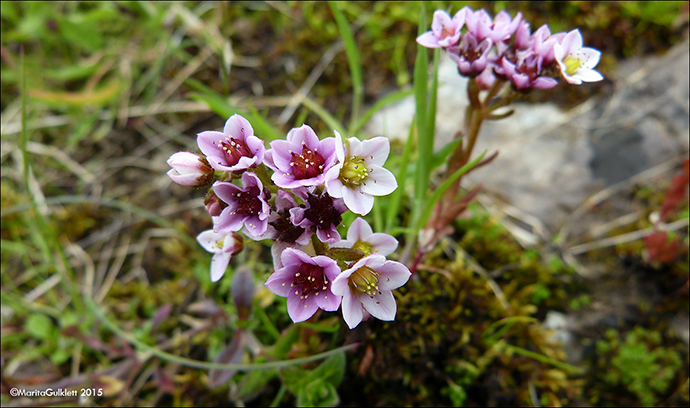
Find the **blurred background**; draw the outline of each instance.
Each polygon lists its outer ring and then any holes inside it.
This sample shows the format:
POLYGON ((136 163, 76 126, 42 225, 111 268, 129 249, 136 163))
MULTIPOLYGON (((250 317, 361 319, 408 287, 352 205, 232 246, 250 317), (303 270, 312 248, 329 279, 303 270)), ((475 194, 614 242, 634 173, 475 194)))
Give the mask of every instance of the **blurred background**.
MULTIPOLYGON (((576 158, 593 180, 566 199, 538 209, 531 201, 552 202, 545 191, 575 179, 564 172, 540 191, 510 180, 517 158, 492 163, 501 179, 478 178, 488 189, 455 226, 455 233, 429 255, 413 281, 398 291, 398 317, 395 322, 367 321, 351 332, 338 314, 322 314, 303 324, 291 324, 283 301, 262 286, 272 269, 269 243, 249 243, 221 281, 210 284, 208 255, 194 239, 212 223, 202 204, 204 191, 171 183, 166 161, 175 151, 196 151, 197 132, 220 129, 231 114, 242 113, 266 141, 284 136, 292 127, 307 123, 320 135, 332 134, 324 110, 342 123, 350 119, 353 82, 332 7, 326 2, 1 2, 2 215, 2 406, 47 405, 346 405, 688 405, 688 172, 687 151, 688 107, 688 2, 424 2, 338 2, 362 54, 365 104, 403 102, 411 87, 421 7, 426 7, 427 28, 436 8, 455 12, 464 6, 522 14, 534 30, 547 23, 553 33, 580 28, 586 45, 602 51, 602 82, 527 94, 519 106, 544 108, 530 131, 548 122, 553 128, 573 122, 587 133, 567 135, 589 147, 586 160, 576 158), (195 366, 174 356, 203 362, 256 364, 310 356, 357 342, 359 347, 307 363, 248 371, 195 366), (11 388, 103 390, 103 396, 13 398, 7 395, 11 388)), ((393 145, 387 167, 397 174, 405 133, 389 130, 393 145)), ((355 136, 365 138, 382 133, 372 125, 355 136)), ((539 149, 521 141, 514 151, 539 149)))

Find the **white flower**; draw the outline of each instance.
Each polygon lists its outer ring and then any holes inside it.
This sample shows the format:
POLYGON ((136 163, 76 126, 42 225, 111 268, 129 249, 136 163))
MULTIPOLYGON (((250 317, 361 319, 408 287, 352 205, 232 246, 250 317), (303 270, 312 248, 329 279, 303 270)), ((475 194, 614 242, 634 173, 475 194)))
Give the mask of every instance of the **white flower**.
POLYGON ((212 230, 207 230, 197 235, 197 240, 204 249, 209 252, 214 253, 211 264, 211 282, 217 282, 224 274, 231 258, 242 250, 242 241, 241 236, 232 232, 216 232, 212 230))
POLYGON ((570 84, 580 84, 583 82, 596 82, 604 79, 600 73, 593 69, 598 63, 600 59, 601 52, 595 49, 587 47, 582 47, 583 41, 580 31, 576 29, 567 33, 560 44, 554 44, 554 55, 560 67, 563 76, 570 84))
POLYGON ((398 241, 393 236, 383 233, 374 233, 370 225, 362 218, 358 218, 353 221, 348 230, 346 240, 342 240, 332 245, 332 247, 349 248, 357 249, 366 255, 375 254, 386 256, 392 253, 397 249, 398 241))
POLYGON ((364 215, 371 211, 374 201, 374 196, 381 196, 389 194, 397 188, 397 183, 393 174, 382 166, 385 162, 390 151, 390 147, 388 139, 382 136, 363 141, 353 137, 343 143, 341 135, 335 130, 336 144, 335 149, 338 163, 329 169, 326 174, 325 181, 326 190, 331 197, 343 199, 348 209, 360 215, 364 215))
POLYGON ((395 319, 397 307, 394 297, 391 291, 404 285, 412 275, 406 266, 398 262, 386 260, 384 256, 378 255, 369 255, 359 260, 350 268, 339 274, 331 284, 331 290, 334 295, 342 297, 342 307, 343 317, 350 329, 355 327, 364 319, 364 309, 374 317, 386 321, 391 321, 395 319))

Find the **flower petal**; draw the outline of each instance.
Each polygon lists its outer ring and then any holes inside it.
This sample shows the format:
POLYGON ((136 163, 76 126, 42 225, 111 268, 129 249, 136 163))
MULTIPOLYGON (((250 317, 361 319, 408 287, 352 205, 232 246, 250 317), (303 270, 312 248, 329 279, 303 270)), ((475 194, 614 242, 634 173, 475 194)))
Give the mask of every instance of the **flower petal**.
POLYGON ((197 134, 197 144, 204 155, 208 156, 211 155, 219 155, 220 147, 216 144, 221 140, 222 140, 226 137, 223 133, 216 131, 204 131, 197 134))
POLYGON ((298 266, 303 263, 314 264, 311 259, 311 257, 302 251, 291 248, 286 248, 283 252, 281 256, 281 260, 284 266, 298 266))
POLYGON ((440 48, 440 46, 437 38, 432 31, 428 31, 416 38, 417 43, 425 47, 430 48, 440 48))
POLYGON ((363 218, 359 217, 353 221, 349 228, 347 233, 347 237, 348 241, 352 241, 354 243, 360 240, 364 240, 368 237, 374 233, 370 225, 363 218))
POLYGON ((600 51, 593 48, 587 47, 583 47, 585 48, 580 49, 580 53, 581 59, 583 63, 582 68, 589 70, 595 67, 599 63, 601 55, 600 51))
POLYGON ((365 183, 361 187, 361 191, 366 194, 370 194, 374 196, 384 196, 393 192, 398 186, 395 176, 388 170, 378 165, 372 165, 369 169, 369 176, 365 183))
POLYGON ((364 315, 362 306, 361 302, 350 293, 342 298, 342 309, 343 317, 346 323, 350 329, 355 328, 362 320, 364 315))
POLYGON ((207 251, 213 253, 217 253, 222 251, 222 247, 218 246, 218 242, 224 241, 227 234, 214 231, 215 230, 207 230, 200 233, 196 238, 200 245, 207 251))
POLYGON ((241 214, 236 213, 232 207, 226 207, 221 213, 215 226, 216 230, 223 232, 233 231, 238 231, 242 228, 245 216, 241 214))
POLYGON ((287 295, 287 302, 288 314, 294 323, 305 321, 315 314, 318 307, 313 297, 301 298, 300 291, 294 289, 287 295))
POLYGON ((382 266, 377 269, 379 276, 379 289, 383 291, 389 291, 401 287, 409 280, 411 273, 407 267, 399 262, 391 261, 386 261, 382 266))
POLYGON ((264 284, 270 291, 279 296, 287 297, 292 289, 291 284, 293 283, 294 277, 297 267, 292 266, 288 267, 284 267, 273 273, 264 284))
POLYGON ((341 272, 336 278, 332 280, 331 285, 331 290, 335 295, 340 296, 347 297, 350 292, 348 282, 348 278, 354 273, 355 269, 348 269, 348 270, 341 272))
POLYGON ((342 297, 334 295, 331 291, 327 290, 326 291, 320 292, 314 295, 317 306, 323 310, 331 312, 335 311, 339 308, 341 303, 342 297))
POLYGON ((221 279, 225 272, 228 266, 229 262, 231 258, 231 253, 225 252, 221 252, 215 254, 212 259, 211 266, 211 281, 216 282, 221 279))
POLYGON ((380 166, 383 166, 389 155, 390 151, 390 143, 387 137, 383 136, 379 136, 363 141, 362 144, 362 153, 367 164, 372 164, 380 166))
POLYGON ((583 72, 577 72, 573 77, 585 82, 594 82, 603 80, 604 78, 598 71, 589 69, 591 70, 581 71, 583 72))
POLYGON ((370 212, 373 207, 374 201, 374 197, 369 194, 364 194, 359 190, 355 190, 347 187, 342 189, 343 195, 343 199, 347 208, 351 211, 360 215, 365 215, 370 212))
POLYGON ((374 247, 375 251, 374 253, 385 256, 389 255, 397 249, 398 245, 398 240, 392 236, 384 233, 373 233, 365 240, 374 247))
POLYGON ((383 291, 372 297, 362 294, 359 298, 367 311, 373 316, 378 319, 386 321, 391 321, 395 319, 397 307, 393 294, 389 291, 383 291))
POLYGON ((234 114, 227 120, 225 124, 223 133, 227 136, 234 138, 239 138, 246 141, 247 136, 255 134, 251 125, 245 118, 238 114, 234 114))

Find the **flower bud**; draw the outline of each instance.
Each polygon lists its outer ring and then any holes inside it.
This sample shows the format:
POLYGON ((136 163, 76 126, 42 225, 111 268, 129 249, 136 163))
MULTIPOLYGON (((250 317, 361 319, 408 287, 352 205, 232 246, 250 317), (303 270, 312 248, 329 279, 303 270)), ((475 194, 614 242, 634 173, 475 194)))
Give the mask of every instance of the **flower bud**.
POLYGON ((214 172, 204 157, 190 152, 179 152, 172 155, 167 162, 172 168, 167 174, 173 181, 181 185, 188 186, 195 186, 205 184, 212 180, 214 172))
POLYGON ((227 204, 220 199, 214 192, 213 189, 209 189, 209 190, 204 199, 204 204, 208 213, 211 217, 215 217, 220 215, 223 209, 227 207, 227 204))
POLYGON ((249 316, 252 306, 252 301, 254 296, 255 290, 253 277, 250 268, 243 266, 236 270, 232 281, 231 292, 231 296, 237 308, 238 314, 238 318, 241 320, 246 320, 249 316))

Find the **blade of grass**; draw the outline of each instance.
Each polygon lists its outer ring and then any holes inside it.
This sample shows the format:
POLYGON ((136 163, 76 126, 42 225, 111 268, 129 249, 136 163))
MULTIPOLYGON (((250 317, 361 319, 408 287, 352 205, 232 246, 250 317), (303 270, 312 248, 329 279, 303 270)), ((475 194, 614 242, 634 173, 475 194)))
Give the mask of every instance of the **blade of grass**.
POLYGON ((349 134, 342 123, 312 99, 306 97, 302 100, 302 104, 307 108, 313 112, 322 119, 329 128, 337 130, 343 138, 348 138, 349 134))
MULTIPOLYGON (((89 196, 67 195, 62 196, 56 196, 46 198, 46 205, 57 205, 87 203, 107 207, 114 208, 137 215, 162 227, 171 229, 178 232, 179 238, 192 248, 198 247, 198 243, 184 231, 166 218, 146 209, 133 204, 115 199, 90 197, 89 196)), ((22 203, 0 211, 0 218, 16 213, 25 211, 31 208, 31 203, 22 203)))
POLYGON ((411 154, 414 131, 416 124, 416 118, 413 118, 409 131, 407 140, 405 144, 400 165, 397 176, 398 188, 392 193, 390 197, 386 227, 386 232, 391 233, 392 229, 399 226, 396 222, 403 194, 405 193, 407 181, 409 159, 411 154))
POLYGON ((328 351, 306 357, 295 359, 252 364, 229 364, 215 363, 197 360, 179 356, 169 353, 147 344, 136 337, 120 328, 116 323, 108 318, 103 311, 92 299, 84 298, 91 313, 98 317, 105 327, 140 350, 145 355, 140 357, 146 359, 146 354, 160 358, 166 361, 175 363, 189 367, 203 369, 249 371, 276 368, 306 363, 323 359, 338 353, 346 351, 358 346, 358 343, 350 344, 333 349, 328 351))
MULTIPOLYGON (((420 152, 423 147, 425 153, 430 157, 433 153, 433 149, 435 137, 435 130, 436 114, 437 100, 438 78, 438 72, 440 57, 440 50, 435 48, 433 56, 432 81, 428 103, 427 120, 427 134, 420 149, 420 152)), ((434 163, 430 161, 427 177, 431 172, 431 167, 434 163)))
POLYGON ((541 362, 547 364, 551 365, 560 369, 577 375, 586 373, 583 369, 551 358, 545 355, 506 343, 502 340, 496 344, 498 344, 506 350, 541 362))
POLYGON ((448 157, 459 145, 462 142, 463 138, 458 138, 448 143, 443 147, 433 154, 432 163, 432 167, 435 168, 444 164, 445 164, 448 157))
POLYGON ((370 108, 364 114, 354 126, 351 126, 351 131, 353 135, 357 135, 359 132, 373 116, 377 112, 382 109, 399 101, 400 101, 413 94, 413 89, 404 89, 392 93, 380 99, 370 108))
POLYGON ((196 80, 189 78, 184 82, 198 91, 189 94, 190 99, 206 103, 212 111, 224 118, 228 118, 234 114, 240 114, 249 120, 257 134, 263 139, 269 141, 283 137, 280 131, 276 128, 262 116, 250 102, 248 104, 248 110, 235 106, 231 105, 228 100, 196 80))
MULTIPOLYGON (((414 91, 417 128, 417 144, 418 154, 415 163, 416 167, 414 189, 414 197, 412 203, 412 213, 407 226, 416 227, 420 218, 428 188, 431 156, 428 147, 428 120, 429 116, 427 111, 428 97, 428 54, 426 48, 418 44, 413 77, 413 87, 414 91)), ((411 232, 406 236, 406 246, 403 252, 403 259, 409 256, 415 243, 416 235, 411 232)), ((421 1, 420 17, 418 31, 419 36, 426 31, 426 5, 421 1)), ((414 231, 414 227, 410 231, 414 231)))
MULTIPOLYGON (((418 212, 426 193, 428 185, 428 178, 425 173, 428 168, 430 157, 426 157, 423 149, 426 144, 424 140, 427 136, 427 123, 428 117, 427 113, 428 67, 428 56, 426 47, 419 45, 417 47, 417 54, 414 69, 414 76, 413 85, 415 100, 418 150, 417 164, 418 170, 416 174, 415 185, 415 212, 418 212)), ((419 30, 420 36, 425 30, 426 24, 425 5, 421 3, 419 30)))
POLYGON ((434 190, 434 192, 425 203, 425 205, 420 217, 416 224, 415 233, 419 231, 427 222, 436 204, 442 195, 449 188, 453 182, 473 168, 484 156, 487 152, 485 151, 473 161, 466 164, 459 169, 452 175, 442 183, 439 187, 434 190))
POLYGON ((21 151, 23 163, 23 179, 26 191, 31 198, 31 205, 36 216, 37 234, 40 234, 40 239, 47 242, 51 250, 57 256, 56 268, 62 276, 61 281, 66 291, 70 295, 71 301, 76 311, 79 315, 84 313, 84 307, 79 289, 75 279, 75 275, 54 230, 50 226, 45 218, 44 214, 40 211, 36 195, 31 194, 30 178, 31 174, 30 158, 28 150, 27 110, 26 101, 27 97, 25 61, 24 50, 23 45, 20 52, 21 82, 21 121, 22 125, 21 136, 21 151))
POLYGON ((349 24, 340 9, 339 3, 335 1, 329 1, 329 5, 331 9, 335 19, 342 39, 346 54, 350 71, 350 75, 353 86, 353 94, 352 109, 349 128, 353 129, 358 121, 359 113, 363 102, 364 88, 361 59, 360 53, 349 24))

